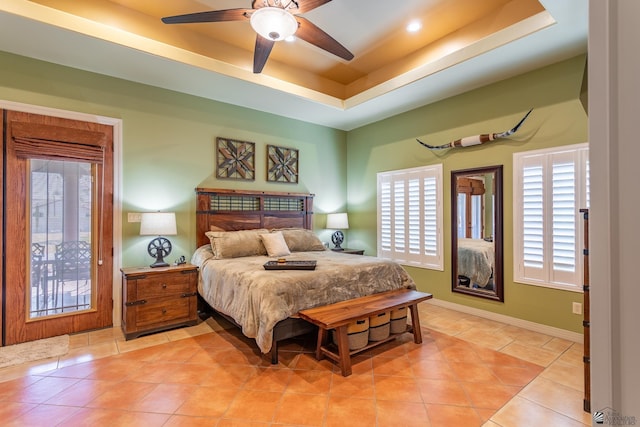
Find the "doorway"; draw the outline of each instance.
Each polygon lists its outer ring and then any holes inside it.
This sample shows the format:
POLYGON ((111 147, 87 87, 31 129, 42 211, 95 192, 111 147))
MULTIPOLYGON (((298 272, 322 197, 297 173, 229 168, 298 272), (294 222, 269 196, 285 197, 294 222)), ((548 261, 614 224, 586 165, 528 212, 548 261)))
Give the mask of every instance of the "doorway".
POLYGON ((3 266, 3 346, 64 334, 112 326, 113 260, 113 127, 109 125, 15 111, 3 110, 3 185, 4 207, 2 214, 4 227, 3 238, 4 261, 3 266))

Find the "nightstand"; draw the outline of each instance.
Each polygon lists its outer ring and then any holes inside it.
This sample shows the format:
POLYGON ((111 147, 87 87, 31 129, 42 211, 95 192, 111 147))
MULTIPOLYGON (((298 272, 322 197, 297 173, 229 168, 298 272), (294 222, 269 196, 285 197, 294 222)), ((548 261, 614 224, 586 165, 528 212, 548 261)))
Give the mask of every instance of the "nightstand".
POLYGON ((181 326, 191 326, 197 324, 197 295, 198 267, 190 264, 155 268, 146 267, 130 268, 122 268, 122 327, 126 340, 132 339, 144 334, 170 329, 181 326))
POLYGON ((348 254, 363 255, 364 253, 364 249, 357 249, 343 248, 342 250, 330 249, 336 252, 348 254))

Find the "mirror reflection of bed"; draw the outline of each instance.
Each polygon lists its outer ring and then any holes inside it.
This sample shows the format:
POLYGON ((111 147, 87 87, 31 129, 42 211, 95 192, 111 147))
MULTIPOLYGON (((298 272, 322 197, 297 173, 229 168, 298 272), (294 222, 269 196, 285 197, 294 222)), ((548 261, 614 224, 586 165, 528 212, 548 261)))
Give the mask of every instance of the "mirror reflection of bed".
POLYGON ((476 290, 495 291, 495 286, 493 274, 495 259, 495 252, 492 241, 487 241, 480 239, 458 238, 458 286, 465 286, 476 290))
POLYGON ((452 171, 452 290, 502 301, 502 255, 502 166, 452 171))

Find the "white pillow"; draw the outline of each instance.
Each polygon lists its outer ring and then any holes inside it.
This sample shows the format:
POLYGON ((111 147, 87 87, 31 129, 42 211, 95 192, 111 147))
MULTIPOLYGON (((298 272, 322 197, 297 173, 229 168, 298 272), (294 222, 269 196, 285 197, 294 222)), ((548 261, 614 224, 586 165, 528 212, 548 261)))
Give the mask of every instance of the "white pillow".
POLYGON ((282 232, 274 232, 272 233, 266 233, 260 235, 263 244, 266 249, 269 256, 272 257, 279 257, 284 256, 292 254, 291 253, 287 245, 282 232))

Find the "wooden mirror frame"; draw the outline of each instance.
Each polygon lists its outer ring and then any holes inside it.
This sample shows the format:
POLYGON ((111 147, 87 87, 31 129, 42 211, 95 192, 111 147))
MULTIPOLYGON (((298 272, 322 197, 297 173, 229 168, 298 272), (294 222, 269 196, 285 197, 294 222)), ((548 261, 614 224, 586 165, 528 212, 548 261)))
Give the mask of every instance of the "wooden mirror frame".
POLYGON ((503 288, 504 284, 503 273, 503 165, 485 167, 451 171, 451 221, 452 243, 452 291, 503 302, 504 298, 503 288), (495 228, 493 232, 494 254, 493 280, 495 288, 493 292, 471 286, 460 285, 458 271, 458 179, 468 177, 487 174, 493 174, 494 203, 495 207, 493 212, 495 228))

